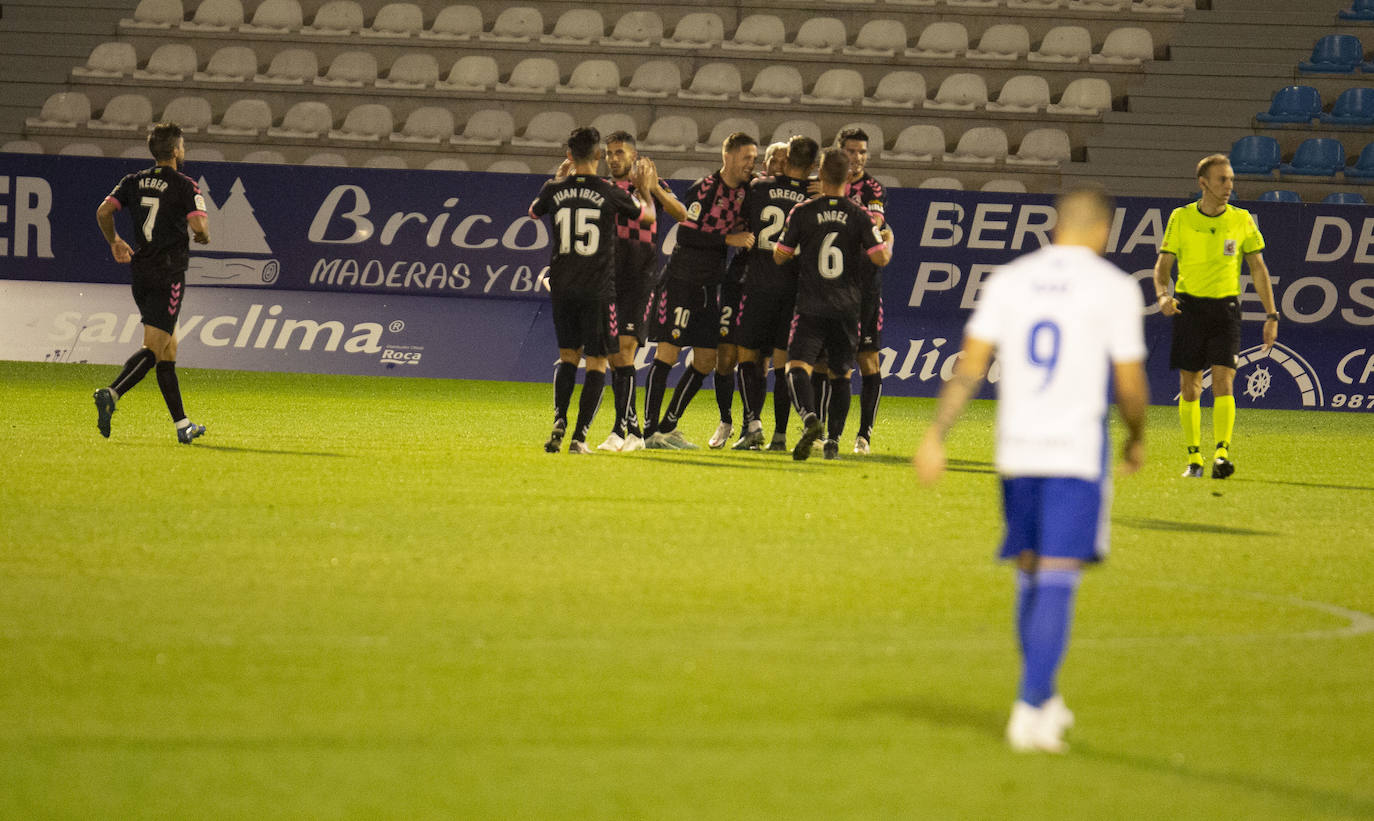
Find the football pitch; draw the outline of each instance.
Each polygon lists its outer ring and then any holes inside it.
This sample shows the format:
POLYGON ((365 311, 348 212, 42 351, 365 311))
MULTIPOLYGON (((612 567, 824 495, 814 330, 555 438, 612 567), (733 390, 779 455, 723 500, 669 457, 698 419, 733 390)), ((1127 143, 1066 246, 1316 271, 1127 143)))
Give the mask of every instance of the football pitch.
MULTIPOLYGON (((182 370, 189 415, 210 429, 193 447, 178 446, 153 378, 121 400, 109 441, 98 436, 90 395, 117 367, 0 362, 5 412, 0 440, 0 818, 957 819, 1374 818, 1374 427, 1368 414, 1240 410, 1231 480, 1182 480, 1175 408, 1151 408, 1147 468, 1116 483, 1111 559, 1085 574, 1060 688, 1078 720, 1067 756, 1014 755, 1001 740, 1019 669, 1011 623, 1013 574, 992 559, 1000 533, 989 402, 974 402, 950 438, 951 472, 933 489, 917 484, 907 462, 934 402, 885 398, 871 457, 843 457, 795 464, 787 454, 698 451, 574 456, 541 452, 552 414, 549 385, 182 370)), ((716 425, 709 388, 696 400, 682 427, 701 443, 716 425)), ((609 389, 591 443, 610 429, 609 389)))

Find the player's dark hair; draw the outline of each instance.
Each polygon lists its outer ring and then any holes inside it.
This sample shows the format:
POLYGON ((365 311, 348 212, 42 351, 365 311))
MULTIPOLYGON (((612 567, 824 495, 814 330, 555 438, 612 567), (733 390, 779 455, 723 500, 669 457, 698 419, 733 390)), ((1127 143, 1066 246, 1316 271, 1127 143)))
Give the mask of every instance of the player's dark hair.
POLYGON ((169 122, 160 122, 151 126, 147 138, 147 145, 154 159, 160 162, 172 160, 178 142, 183 136, 183 130, 178 124, 169 122))
POLYGON ((726 152, 732 152, 739 148, 752 145, 758 145, 757 140, 749 134, 742 132, 733 132, 724 141, 723 147, 726 152))
POLYGON ((1211 168, 1222 163, 1229 163, 1229 159, 1227 155, 1218 153, 1205 157, 1198 163, 1196 177, 1200 179, 1207 176, 1211 168))
POLYGON ((821 151, 821 160, 819 176, 821 182, 827 185, 842 185, 847 181, 851 165, 848 155, 839 147, 831 146, 821 151))
POLYGON ((637 143, 634 135, 622 130, 618 130, 605 137, 605 143, 608 145, 618 142, 626 144, 632 147, 636 147, 637 143))
POLYGON ((588 160, 594 157, 601 142, 600 132, 593 127, 579 127, 572 131, 567 141, 567 149, 575 162, 588 160))
POLYGON ((869 137, 863 129, 858 127, 848 127, 841 130, 837 135, 834 144, 838 147, 843 147, 845 143, 850 140, 860 140, 866 143, 869 141, 869 137))
POLYGON ((810 169, 815 163, 819 148, 817 141, 803 135, 795 135, 788 140, 788 165, 797 168, 810 169))

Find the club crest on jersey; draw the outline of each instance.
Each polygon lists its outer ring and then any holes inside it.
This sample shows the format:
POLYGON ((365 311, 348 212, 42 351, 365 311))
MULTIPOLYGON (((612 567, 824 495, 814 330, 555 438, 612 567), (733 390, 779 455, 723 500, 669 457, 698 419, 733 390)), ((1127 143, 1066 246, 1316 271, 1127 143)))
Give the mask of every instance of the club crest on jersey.
POLYGON ((1237 252, 1237 240, 1233 239, 1227 239, 1224 241, 1223 252, 1224 256, 1235 256, 1237 252))
POLYGON ((688 208, 686 214, 686 221, 696 222, 701 216, 701 202, 693 202, 688 208))

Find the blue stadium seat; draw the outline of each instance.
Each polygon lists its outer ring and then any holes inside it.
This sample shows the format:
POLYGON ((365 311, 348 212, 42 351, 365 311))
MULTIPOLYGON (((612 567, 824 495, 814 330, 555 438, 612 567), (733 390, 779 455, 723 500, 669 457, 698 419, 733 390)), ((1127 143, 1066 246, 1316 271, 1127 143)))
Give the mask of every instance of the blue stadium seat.
POLYGON ((1273 190, 1262 193, 1257 199, 1262 202, 1275 202, 1302 203, 1302 198, 1298 193, 1290 190, 1273 190))
POLYGON ((1295 153, 1291 163, 1285 163, 1280 166, 1280 173, 1309 176, 1332 176, 1344 170, 1345 164, 1345 152, 1341 141, 1328 138, 1310 138, 1302 142, 1295 153))
POLYGON ((1238 139, 1233 145, 1228 157, 1236 174, 1269 174, 1279 166, 1281 157, 1280 147, 1275 137, 1252 135, 1238 139))
POLYGON ((1299 64, 1300 69, 1306 72, 1329 73, 1352 73, 1364 62, 1363 47, 1361 41, 1353 35, 1334 34, 1321 37, 1314 45, 1310 59, 1299 64))
POLYGON ((1322 114, 1320 118, 1323 124, 1370 125, 1374 125, 1374 88, 1362 87, 1355 87, 1344 90, 1333 106, 1331 112, 1322 114))
POLYGON ((1325 197, 1322 201, 1323 204, 1345 205, 1362 205, 1367 203, 1362 194, 1355 192, 1332 192, 1325 197))
POLYGON ((1355 20, 1374 21, 1374 0, 1353 0, 1351 8, 1347 10, 1342 10, 1338 12, 1339 19, 1355 20))
POLYGON ((1355 164, 1345 170, 1346 179, 1374 179, 1374 143, 1370 143, 1363 148, 1355 164))
POLYGON ((1306 123, 1322 115, 1322 101, 1319 91, 1314 87, 1303 85, 1294 85, 1280 89, 1274 94, 1268 111, 1257 115, 1256 119, 1261 122, 1270 123, 1306 123))

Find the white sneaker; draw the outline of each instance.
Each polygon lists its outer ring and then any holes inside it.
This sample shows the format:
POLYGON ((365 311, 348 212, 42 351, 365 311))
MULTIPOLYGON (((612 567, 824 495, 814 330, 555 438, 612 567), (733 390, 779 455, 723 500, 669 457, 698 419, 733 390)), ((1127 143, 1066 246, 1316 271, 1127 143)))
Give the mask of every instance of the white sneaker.
POLYGON ((662 431, 657 431, 643 440, 646 449, 663 449, 672 450, 676 448, 662 431))
POLYGON ((666 434, 661 434, 665 443, 670 447, 675 449, 692 450, 699 449, 699 447, 685 439, 679 428, 674 430, 666 434))
POLYGON ((1073 727, 1075 720, 1074 714, 1065 704, 1061 696, 1057 693, 1042 705, 1041 711, 1047 724, 1058 729, 1060 733, 1073 727))
POLYGON ((611 432, 608 436, 596 449, 600 451, 615 452, 621 451, 625 443, 625 439, 615 432, 611 432))
POLYGON ((578 440, 572 440, 569 445, 568 454, 593 454, 594 452, 584 441, 578 440))
POLYGON ((712 449, 719 449, 723 447, 727 444, 733 432, 733 427, 732 423, 721 421, 715 432, 708 441, 708 446, 712 449))
POLYGON ((631 434, 624 439, 624 443, 618 452, 627 453, 634 452, 645 448, 645 443, 644 439, 637 435, 631 434))
POLYGON ((870 455, 870 443, 865 437, 857 436, 855 442, 853 452, 859 455, 870 455))
POLYGON ((1044 708, 1036 708, 1020 700, 1014 704, 1006 731, 1007 743, 1016 752, 1038 752, 1065 753, 1068 748, 1062 739, 1063 727, 1057 723, 1063 718, 1057 714, 1048 715, 1044 708))

